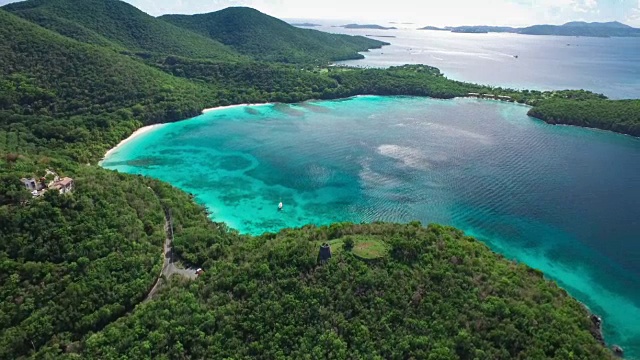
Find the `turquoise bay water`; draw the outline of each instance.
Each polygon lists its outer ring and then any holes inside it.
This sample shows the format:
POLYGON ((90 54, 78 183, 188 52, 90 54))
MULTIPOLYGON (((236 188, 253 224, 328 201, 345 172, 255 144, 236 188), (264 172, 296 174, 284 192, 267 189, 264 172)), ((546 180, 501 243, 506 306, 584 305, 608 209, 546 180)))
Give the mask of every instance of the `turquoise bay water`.
POLYGON ((456 226, 486 242, 494 250, 543 271, 603 318, 607 342, 622 345, 631 358, 640 356, 640 139, 594 130, 549 125, 526 116, 528 107, 505 103, 472 99, 442 100, 406 97, 360 97, 336 101, 315 101, 292 105, 260 105, 219 110, 182 122, 164 125, 124 144, 103 161, 102 166, 124 172, 147 175, 169 182, 195 195, 197 200, 209 208, 215 221, 224 221, 242 232, 255 234, 308 224, 325 224, 337 221, 409 221, 436 222, 456 226), (285 211, 277 212, 277 203, 283 201, 285 211))

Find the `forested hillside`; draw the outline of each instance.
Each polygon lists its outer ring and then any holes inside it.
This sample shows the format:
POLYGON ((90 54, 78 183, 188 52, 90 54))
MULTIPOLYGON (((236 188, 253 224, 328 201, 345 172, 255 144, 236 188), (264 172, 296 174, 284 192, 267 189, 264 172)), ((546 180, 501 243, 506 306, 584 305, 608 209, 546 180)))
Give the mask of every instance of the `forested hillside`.
POLYGON ((75 166, 71 163, 43 164, 23 159, 19 162, 25 174, 39 174, 26 169, 42 169, 46 166, 56 165, 68 169, 64 175, 73 176, 76 185, 72 196, 63 196, 51 190, 35 201, 12 173, 20 173, 2 165, 0 170, 0 199, 0 296, 3 300, 0 304, 0 359, 14 359, 38 351, 45 353, 75 352, 85 334, 97 331, 124 314, 144 299, 158 276, 164 255, 162 245, 167 235, 165 231, 165 209, 171 209, 175 232, 176 241, 196 240, 193 234, 204 231, 209 238, 223 244, 231 242, 235 235, 228 233, 225 225, 210 223, 201 207, 192 203, 188 196, 175 188, 155 180, 114 173, 99 168, 75 166))
POLYGON ((131 316, 120 320, 99 333, 88 337, 82 349, 91 358, 167 358, 352 359, 607 359, 613 357, 596 342, 590 332, 592 325, 584 308, 553 283, 544 280, 538 271, 507 261, 490 251, 486 246, 454 229, 433 225, 424 229, 418 222, 407 225, 380 224, 364 225, 336 224, 329 227, 290 230, 219 247, 214 258, 207 259, 207 274, 189 285, 176 283, 159 300, 141 307, 131 316), (358 246, 382 242, 389 252, 376 259, 365 261, 356 252, 358 246), (322 241, 332 241, 334 256, 326 265, 319 265, 316 258, 322 241), (355 243, 353 251, 342 248, 348 241, 355 243))
POLYGON ((546 101, 535 107, 529 111, 529 115, 539 118, 551 124, 564 124, 602 129, 636 136, 640 136, 640 100, 619 100, 615 101, 605 100, 594 100, 579 102, 562 100, 560 101, 546 101))
POLYGON ((364 37, 325 33, 315 30, 298 28, 278 19, 266 15, 254 9, 241 7, 234 7, 211 13, 194 15, 166 15, 159 18, 163 20, 214 39, 256 59, 288 63, 303 63, 326 64, 331 61, 363 58, 358 52, 380 47, 386 43, 364 37))
POLYGON ((9 175, 0 177, 0 281, 0 359, 15 359, 43 346, 69 345, 91 331, 95 331, 121 316, 144 298, 155 280, 162 264, 162 246, 165 236, 163 211, 159 200, 145 184, 132 177, 89 168, 72 170, 77 185, 73 196, 63 196, 54 191, 47 192, 43 198, 34 201, 16 177, 9 175), (24 200, 31 201, 28 205, 21 204, 24 200))
POLYGON ((96 155, 104 151, 143 124, 184 118, 197 114, 205 103, 204 99, 213 96, 207 87, 174 77, 145 65, 141 61, 114 52, 108 49, 83 44, 51 32, 8 13, 0 9, 0 61, 3 65, 0 69, 0 148, 6 151, 18 152, 37 149, 45 152, 72 153, 75 159, 85 162, 96 159, 96 155))
POLYGON ((49 29, 83 42, 100 45, 115 45, 136 52, 144 52, 168 54, 197 58, 217 59, 227 61, 234 61, 241 57, 231 49, 210 38, 196 34, 155 18, 122 1, 116 0, 30 0, 6 5, 4 9, 49 29))

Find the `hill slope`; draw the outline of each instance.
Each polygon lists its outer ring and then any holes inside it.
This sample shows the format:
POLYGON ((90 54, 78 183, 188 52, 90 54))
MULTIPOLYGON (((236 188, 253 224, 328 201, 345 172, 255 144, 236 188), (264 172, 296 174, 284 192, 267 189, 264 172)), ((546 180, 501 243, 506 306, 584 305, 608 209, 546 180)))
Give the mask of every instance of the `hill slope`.
POLYGON ((206 275, 189 286, 176 284, 158 300, 137 309, 131 317, 124 318, 86 340, 84 351, 88 358, 146 357, 155 358, 182 358, 335 359, 567 359, 612 359, 611 354, 599 345, 590 333, 592 325, 584 308, 553 283, 543 279, 541 274, 523 265, 514 264, 489 251, 486 246, 454 229, 433 225, 425 229, 414 223, 407 225, 378 224, 366 225, 335 224, 329 227, 288 230, 259 238, 250 238, 229 246, 193 244, 191 250, 210 254, 206 275), (388 254, 376 260, 363 260, 343 249, 341 243, 350 238, 357 244, 374 242, 387 244, 388 254), (325 266, 316 263, 320 242, 332 239, 334 256, 325 266))
POLYGON ((604 23, 594 22, 590 23, 584 22, 570 22, 559 26, 553 25, 537 25, 524 28, 518 29, 518 33, 532 35, 546 35, 569 36, 611 37, 636 37, 640 36, 640 29, 634 28, 618 22, 612 22, 604 23))
POLYGON ((331 61, 362 58, 358 52, 383 46, 383 42, 362 37, 326 33, 309 29, 300 29, 278 19, 271 17, 251 8, 233 7, 212 13, 195 15, 167 15, 160 17, 160 19, 209 37, 229 46, 242 53, 260 60, 274 61, 289 63, 324 63, 331 61))
POLYGON ((615 101, 597 100, 583 101, 578 103, 564 100, 544 102, 529 111, 528 115, 541 119, 548 123, 555 124, 563 124, 581 126, 613 131, 627 134, 635 136, 640 136, 640 100, 619 100, 615 101))
POLYGON ((229 48, 212 39, 199 35, 157 19, 124 2, 117 0, 30 0, 7 5, 4 9, 49 29, 83 42, 101 45, 111 44, 134 51, 169 54, 195 58, 205 58, 231 61, 241 57, 229 48))
POLYGON ((0 149, 18 152, 37 147, 50 150, 75 149, 71 151, 76 159, 86 162, 93 158, 96 152, 104 153, 110 144, 115 144, 141 124, 175 120, 195 115, 204 107, 206 98, 214 97, 210 88, 177 78, 144 64, 140 61, 117 53, 110 49, 83 44, 52 32, 4 11, 0 10, 0 76, 0 149), (13 136, 19 137, 17 141, 11 140, 13 136))
POLYGON ((64 196, 51 191, 34 201, 18 179, 22 176, 32 176, 44 170, 44 163, 33 164, 39 170, 35 172, 18 169, 25 165, 22 159, 13 170, 0 162, 0 279, 0 359, 24 359, 40 352, 39 358, 60 358, 62 352, 72 352, 86 334, 97 331, 131 310, 144 299, 155 282, 162 266, 163 243, 167 235, 165 229, 165 208, 171 208, 176 240, 187 242, 194 240, 192 235, 202 231, 223 243, 231 241, 235 236, 227 233, 224 226, 219 226, 208 220, 202 208, 191 201, 187 194, 159 181, 107 171, 99 168, 64 163, 48 158, 50 162, 46 166, 56 166, 66 169, 62 175, 74 177, 75 184, 74 193, 64 196))
POLYGON ((621 29, 635 29, 628 25, 621 23, 617 21, 605 22, 593 22, 575 21, 571 21, 573 22, 568 22, 562 25, 564 27, 598 27, 602 28, 621 29))
POLYGON ((19 189, 26 192, 23 197, 12 191, 12 197, 27 199, 31 197, 15 175, 3 176, 0 166, 0 295, 3 299, 0 305, 0 359, 16 359, 46 345, 52 346, 77 341, 87 332, 96 331, 124 314, 145 297, 161 268, 162 243, 165 237, 163 212, 159 201, 145 185, 133 177, 87 168, 72 172, 76 185, 74 196, 62 196, 53 191, 48 191, 43 198, 25 205, 6 197, 8 191, 19 189))

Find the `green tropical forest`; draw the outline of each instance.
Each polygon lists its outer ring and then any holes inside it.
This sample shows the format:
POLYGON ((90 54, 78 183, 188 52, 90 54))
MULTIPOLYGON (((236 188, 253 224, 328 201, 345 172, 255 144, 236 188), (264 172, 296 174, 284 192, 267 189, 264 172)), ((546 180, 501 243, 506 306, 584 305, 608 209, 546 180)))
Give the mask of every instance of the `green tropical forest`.
POLYGON ((287 63, 315 64, 326 65, 327 61, 333 61, 364 58, 358 53, 374 48, 378 48, 389 44, 380 41, 367 38, 321 32, 316 30, 296 28, 278 19, 267 16, 254 9, 242 7, 232 7, 214 13, 191 15, 163 15, 160 19, 218 41, 236 50, 257 60, 287 63))
POLYGON ((593 127, 640 136, 639 100, 614 101, 587 91, 518 91, 448 80, 434 67, 415 65, 384 69, 357 69, 328 66, 331 61, 361 57, 360 51, 385 45, 375 40, 299 29, 249 8, 233 8, 196 17, 172 16, 155 18, 123 2, 112 0, 28 0, 0 8, 0 307, 0 359, 55 358, 282 358, 569 359, 601 359, 613 356, 600 343, 586 309, 534 269, 506 260, 458 230, 435 225, 349 224, 291 229, 256 237, 245 236, 209 219, 206 209, 195 203, 190 195, 157 180, 104 170, 96 165, 106 151, 144 125, 182 120, 199 114, 202 108, 249 102, 295 102, 310 99, 333 99, 363 94, 410 95, 452 98, 474 93, 510 96, 510 100, 531 105, 531 115, 552 123, 593 127), (160 276, 161 290, 150 302, 146 300, 166 262, 163 246, 170 232, 173 236, 173 251, 183 264, 206 269, 196 281, 160 276), (73 193, 62 195, 52 190, 34 199, 19 179, 46 177, 46 169, 74 179, 73 193), (332 245, 333 258, 323 266, 316 261, 319 248, 324 241, 332 245))
MULTIPOLYGON (((592 325, 581 306, 553 283, 544 280, 541 273, 522 265, 512 263, 489 251, 485 245, 455 229, 434 225, 424 228, 418 222, 405 225, 378 223, 367 225, 341 224, 317 228, 313 226, 234 242, 228 247, 213 242, 207 256, 207 273, 197 281, 188 284, 176 279, 161 297, 86 339, 86 354, 94 358, 115 358, 123 355, 130 358, 289 358, 293 359, 348 358, 393 359, 511 359, 607 359, 610 353, 595 342, 589 329, 592 325), (376 258, 364 258, 353 250, 342 249, 334 240, 359 243, 380 242, 388 248, 376 258), (319 244, 332 240, 334 254, 330 261, 320 267, 317 262, 319 244)), ((205 251, 201 248, 185 249, 186 254, 205 251)))
POLYGON ((43 27, 84 43, 110 47, 122 51, 145 53, 166 53, 188 57, 233 61, 241 58, 237 53, 228 47, 214 40, 158 20, 151 16, 126 3, 119 1, 89 0, 31 0, 7 5, 4 9, 43 27))

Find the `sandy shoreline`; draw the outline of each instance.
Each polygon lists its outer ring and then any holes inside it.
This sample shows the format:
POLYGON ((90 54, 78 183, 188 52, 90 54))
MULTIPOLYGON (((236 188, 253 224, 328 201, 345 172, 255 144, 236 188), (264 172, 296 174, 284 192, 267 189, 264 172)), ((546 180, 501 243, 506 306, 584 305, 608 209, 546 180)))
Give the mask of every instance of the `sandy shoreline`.
POLYGON ((106 152, 99 164, 106 158, 114 152, 120 147, 126 143, 148 132, 157 128, 166 125, 164 124, 152 124, 154 125, 145 126, 134 131, 130 136, 123 140, 117 145, 106 152))
MULTIPOLYGON (((128 142, 150 131, 162 126, 166 125, 166 123, 160 123, 142 127, 133 132, 130 136, 123 140, 117 145, 106 152, 98 164, 100 165, 104 159, 116 151, 123 145, 128 142)), ((214 111, 234 108, 246 106, 273 105, 275 103, 261 103, 251 104, 247 103, 245 104, 237 104, 233 105, 216 107, 212 108, 207 108, 202 110, 202 114, 214 111)))
POLYGON ((211 108, 207 108, 202 110, 202 114, 203 114, 214 111, 221 110, 229 109, 233 108, 249 106, 273 105, 275 104, 273 103, 245 103, 243 104, 238 104, 226 106, 222 106, 211 108))

